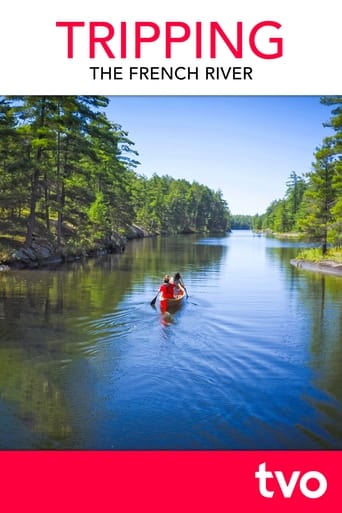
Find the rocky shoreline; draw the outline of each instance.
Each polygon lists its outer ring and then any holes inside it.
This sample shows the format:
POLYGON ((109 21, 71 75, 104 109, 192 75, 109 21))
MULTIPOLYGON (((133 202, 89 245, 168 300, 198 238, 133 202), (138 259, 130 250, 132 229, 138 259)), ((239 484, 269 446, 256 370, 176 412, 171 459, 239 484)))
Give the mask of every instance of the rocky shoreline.
POLYGON ((129 227, 124 237, 117 233, 113 233, 94 247, 83 250, 74 250, 69 246, 59 246, 48 240, 43 238, 35 237, 30 248, 22 247, 13 251, 9 259, 0 263, 0 272, 15 269, 35 269, 45 267, 54 267, 66 263, 88 258, 114 253, 122 253, 125 249, 128 240, 136 239, 153 236, 154 235, 137 226, 135 225, 129 227))
POLYGON ((332 260, 325 260, 317 263, 301 259, 293 259, 289 262, 299 269, 333 275, 342 277, 342 264, 332 260))

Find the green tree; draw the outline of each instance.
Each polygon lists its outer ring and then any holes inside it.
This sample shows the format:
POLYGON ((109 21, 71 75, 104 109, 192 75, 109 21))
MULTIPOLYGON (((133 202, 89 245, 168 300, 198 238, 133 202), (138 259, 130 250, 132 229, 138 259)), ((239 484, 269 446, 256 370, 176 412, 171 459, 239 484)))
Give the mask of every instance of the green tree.
POLYGON ((333 185, 335 170, 334 165, 325 158, 321 158, 314 163, 314 170, 309 176, 309 184, 307 189, 304 194, 301 212, 297 223, 300 229, 306 233, 312 241, 316 241, 321 243, 323 255, 327 249, 327 244, 329 240, 329 235, 333 222, 332 208, 335 204, 336 194, 333 185))
POLYGON ((10 102, 3 97, 0 101, 0 213, 2 222, 7 221, 11 222, 17 217, 21 217, 22 209, 27 199, 27 194, 29 183, 27 179, 27 155, 24 138, 20 138, 17 127, 17 121, 13 112, 10 102))
POLYGON ((302 207, 298 221, 298 226, 306 232, 312 240, 320 241, 323 254, 325 253, 329 242, 337 245, 341 244, 342 212, 342 202, 341 198, 342 188, 342 97, 322 97, 321 102, 326 105, 334 107, 331 119, 324 125, 333 129, 334 134, 325 138, 321 146, 315 151, 315 161, 313 165, 313 171, 309 177, 308 187, 304 195, 302 207))
POLYGON ((21 97, 0 97, 0 207, 2 218, 15 225, 19 217, 26 228, 25 245, 31 248, 35 233, 56 242, 60 246, 64 244, 81 247, 104 240, 114 232, 125 233, 128 227, 135 223, 154 233, 183 233, 217 231, 224 232, 230 229, 231 217, 228 206, 220 191, 213 191, 206 186, 155 174, 149 179, 136 173, 137 153, 132 142, 121 126, 109 120, 105 111, 109 99, 101 96, 19 96, 21 97))
POLYGON ((17 118, 18 128, 17 133, 25 147, 25 161, 27 172, 29 179, 29 213, 27 223, 27 229, 25 242, 25 246, 30 247, 32 243, 37 217, 37 206, 41 196, 41 181, 42 177, 47 171, 49 167, 49 153, 54 140, 52 131, 49 125, 49 121, 54 114, 55 106, 53 99, 44 95, 39 97, 31 96, 13 98, 13 112, 17 118))
POLYGON ((252 228, 253 227, 254 229, 253 222, 253 216, 249 215, 234 214, 236 215, 232 215, 232 222, 231 220, 232 225, 232 229, 243 229, 247 230, 252 228))
POLYGON ((306 178, 298 176, 295 172, 292 172, 288 181, 285 198, 272 202, 262 216, 253 219, 253 226, 258 226, 262 224, 262 228, 277 231, 300 230, 311 240, 321 243, 322 253, 326 252, 328 244, 341 245, 342 241, 342 96, 320 98, 322 103, 333 108, 331 119, 323 125, 330 128, 335 132, 324 139, 321 146, 317 148, 314 155, 315 159, 311 171, 306 178))
POLYGON ((263 215, 257 214, 252 218, 252 229, 256 231, 258 231, 262 230, 263 226, 263 215))
POLYGON ((300 207, 306 187, 306 182, 303 176, 298 176, 293 170, 287 182, 286 181, 287 188, 285 197, 286 199, 286 206, 288 219, 287 226, 287 230, 293 229, 296 221, 296 216, 299 211, 300 207))
POLYGON ((91 164, 97 163, 99 159, 94 147, 96 139, 102 135, 105 140, 103 130, 94 128, 97 119, 102 119, 102 111, 108 104, 108 98, 100 96, 66 96, 55 98, 57 110, 57 115, 54 121, 55 137, 56 142, 55 155, 56 168, 53 192, 54 208, 57 214, 56 233, 58 242, 62 240, 64 220, 69 223, 83 226, 86 222, 89 205, 96 195, 96 191, 91 189, 91 164))
POLYGON ((334 169, 334 176, 332 181, 332 185, 335 195, 334 203, 331 207, 332 221, 330 229, 330 238, 332 243, 340 246, 342 243, 342 96, 321 97, 321 103, 328 106, 333 107, 331 119, 323 125, 330 128, 335 132, 332 136, 326 137, 323 142, 323 146, 320 152, 320 156, 329 159, 334 169))

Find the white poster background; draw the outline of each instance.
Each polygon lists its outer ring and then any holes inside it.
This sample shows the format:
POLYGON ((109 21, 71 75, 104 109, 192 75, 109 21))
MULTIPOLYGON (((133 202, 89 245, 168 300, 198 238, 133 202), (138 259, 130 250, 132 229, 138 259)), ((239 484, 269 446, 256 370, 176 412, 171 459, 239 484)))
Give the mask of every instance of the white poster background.
POLYGON ((215 0, 200 2, 177 0, 171 2, 127 0, 123 2, 104 0, 89 1, 61 0, 54 2, 40 0, 18 1, 3 4, 0 22, 0 65, 1 69, 0 94, 94 94, 117 95, 320 95, 341 94, 342 86, 341 59, 342 45, 339 0, 316 1, 300 0, 277 1, 273 0, 241 0, 234 2, 215 0), (95 59, 89 59, 88 21, 107 21, 115 27, 116 33, 111 43, 116 53, 119 43, 119 28, 122 21, 127 22, 127 59, 109 59, 100 48, 95 59), (163 32, 166 21, 180 21, 188 24, 193 31, 195 22, 202 21, 203 41, 203 57, 197 60, 192 36, 187 42, 175 44, 171 60, 165 58, 163 32), (271 19, 281 24, 280 30, 264 30, 264 40, 260 44, 265 51, 275 50, 267 45, 267 37, 281 37, 283 41, 283 58, 263 60, 253 54, 248 43, 249 32, 256 23, 271 19), (219 45, 217 59, 209 58, 208 28, 210 21, 217 21, 229 36, 232 42, 236 41, 236 22, 243 22, 243 59, 236 59, 223 44, 219 45), (194 77, 183 80, 129 78, 129 70, 132 66, 152 68, 171 67, 198 68, 198 80, 194 77), (134 58, 134 25, 135 21, 150 21, 158 24, 162 30, 160 38, 156 43, 144 45, 141 59, 134 58), (206 79, 205 70, 207 66, 227 68, 232 67, 251 67, 253 80, 214 79, 206 79), (56 21, 84 21, 87 27, 74 29, 74 59, 67 59, 67 29, 56 27, 56 21), (122 67, 123 80, 93 78, 92 66, 107 69, 114 66, 122 67))

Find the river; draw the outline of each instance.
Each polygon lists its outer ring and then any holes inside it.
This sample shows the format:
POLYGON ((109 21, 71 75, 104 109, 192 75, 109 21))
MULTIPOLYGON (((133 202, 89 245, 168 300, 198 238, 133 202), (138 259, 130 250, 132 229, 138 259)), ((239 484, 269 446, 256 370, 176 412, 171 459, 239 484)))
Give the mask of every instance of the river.
POLYGON ((342 278, 299 270, 289 264, 301 244, 254 235, 248 231, 236 231, 224 237, 183 236, 147 239, 129 242, 125 252, 49 269, 0 273, 0 449, 228 449, 342 449, 342 278), (155 310, 149 303, 158 290, 163 274, 181 270, 189 296, 185 304, 174 314, 169 325, 162 324, 157 301, 155 310))

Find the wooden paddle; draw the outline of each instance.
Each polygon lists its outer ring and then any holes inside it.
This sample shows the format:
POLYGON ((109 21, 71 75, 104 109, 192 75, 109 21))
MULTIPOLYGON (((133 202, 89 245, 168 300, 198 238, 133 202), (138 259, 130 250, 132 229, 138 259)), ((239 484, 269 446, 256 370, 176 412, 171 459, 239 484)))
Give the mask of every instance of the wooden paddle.
POLYGON ((151 302, 150 301, 151 306, 154 306, 156 302, 157 298, 159 294, 159 290, 158 292, 154 298, 153 298, 151 302))

